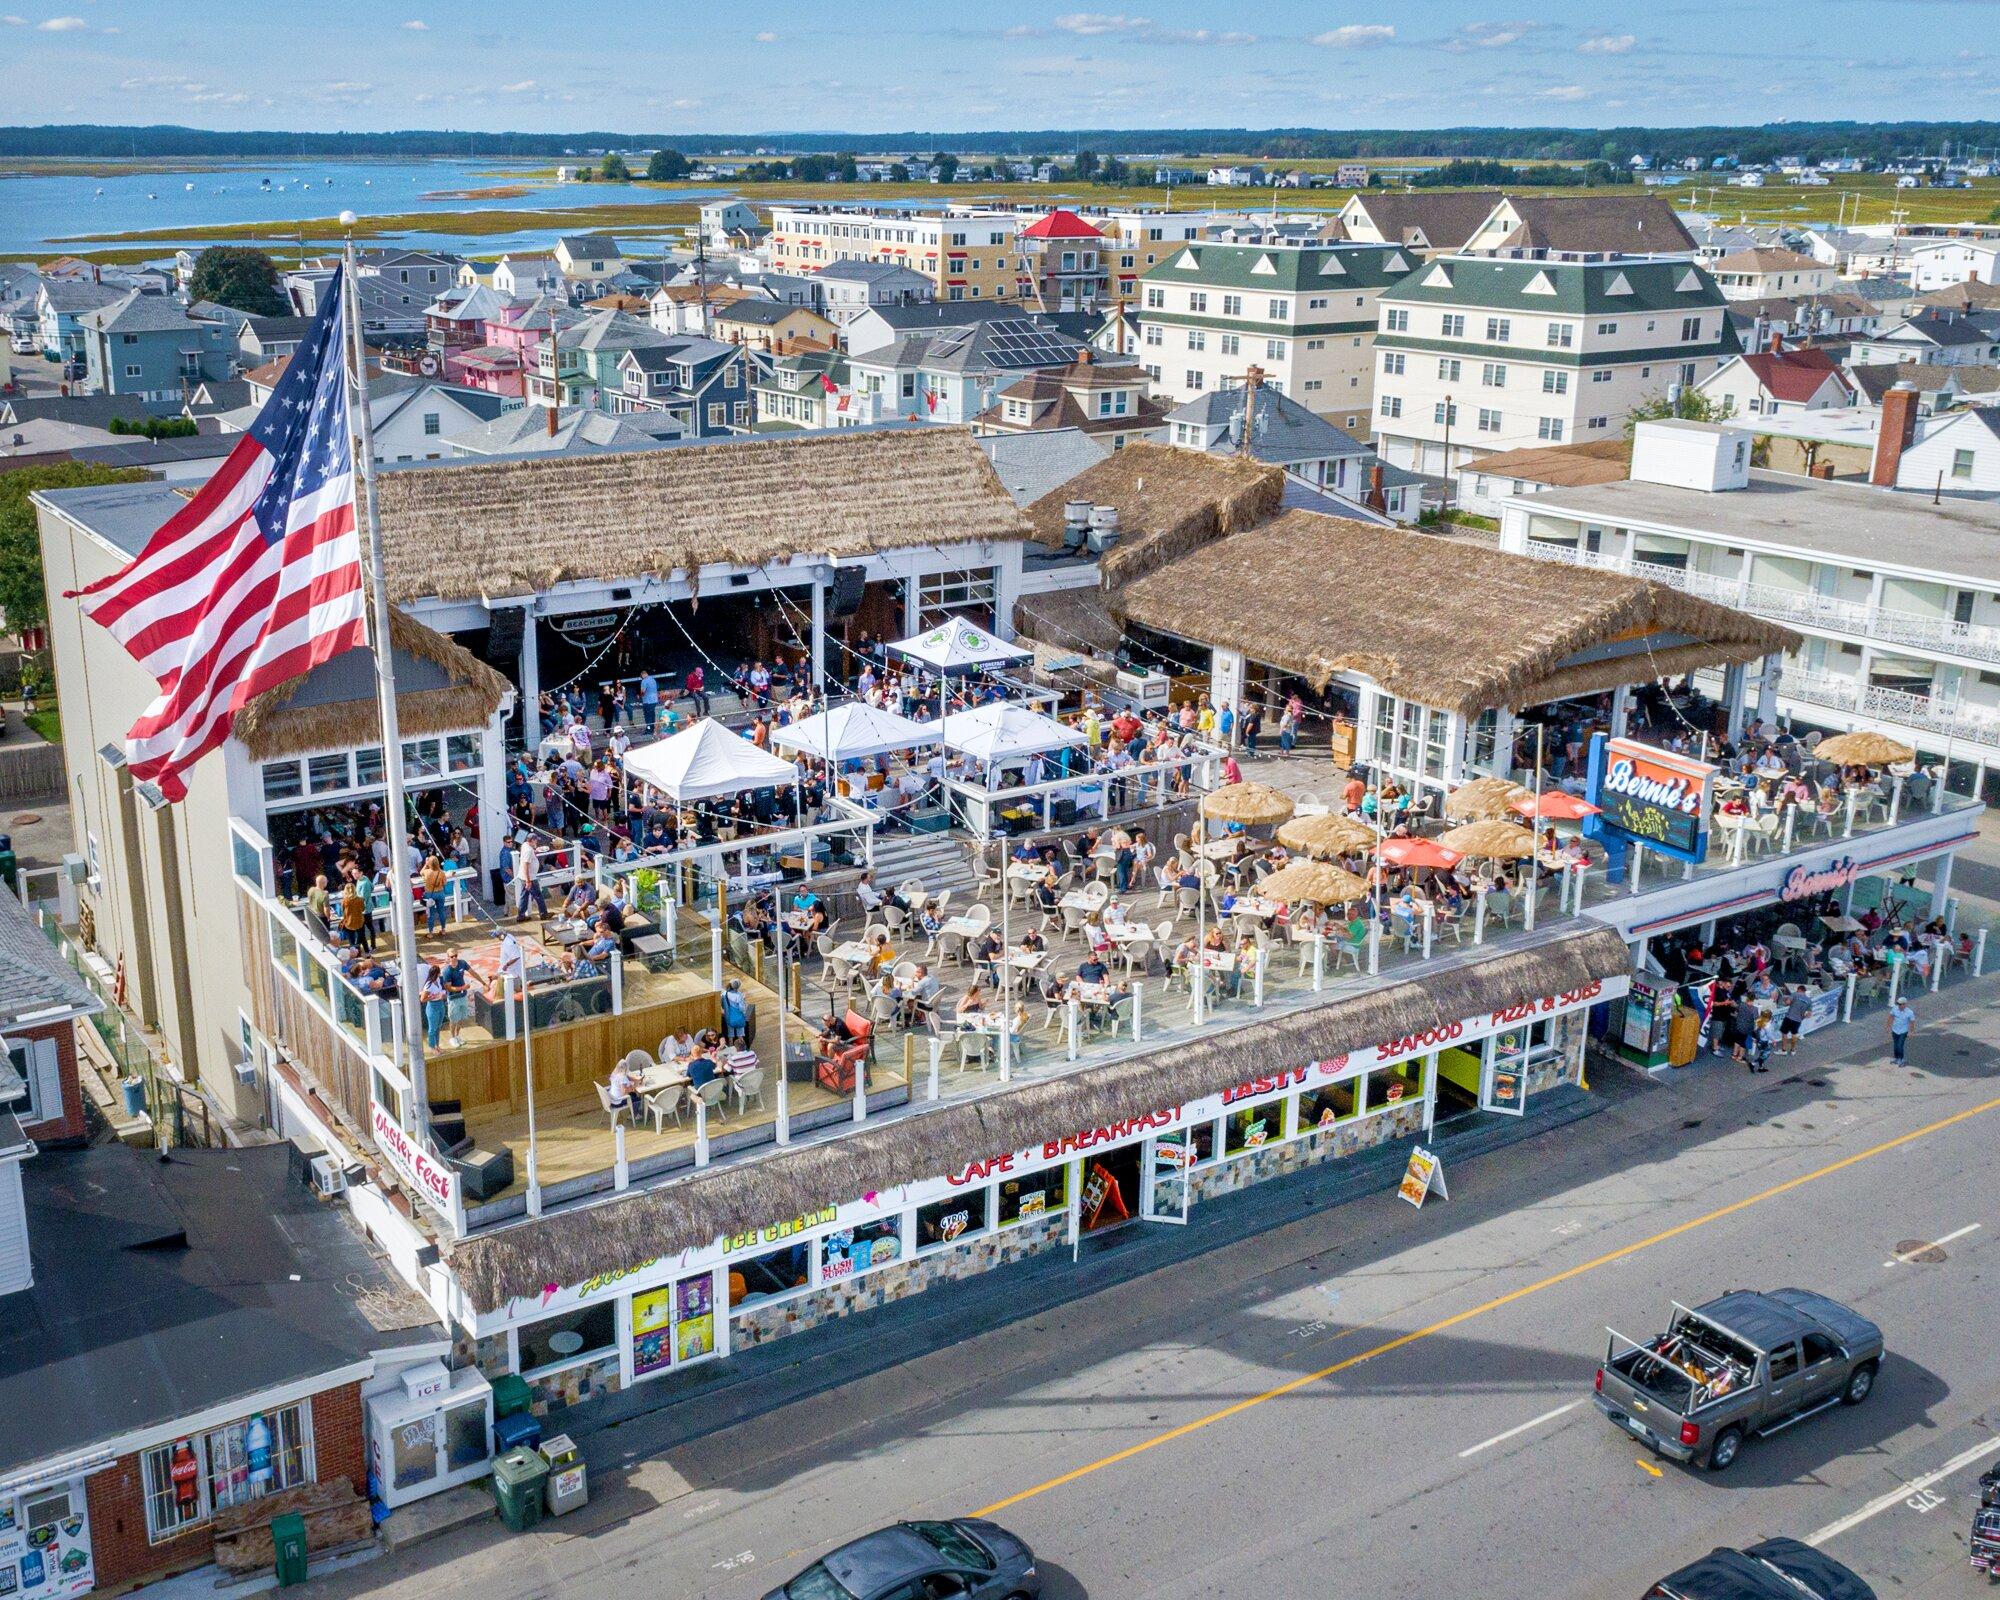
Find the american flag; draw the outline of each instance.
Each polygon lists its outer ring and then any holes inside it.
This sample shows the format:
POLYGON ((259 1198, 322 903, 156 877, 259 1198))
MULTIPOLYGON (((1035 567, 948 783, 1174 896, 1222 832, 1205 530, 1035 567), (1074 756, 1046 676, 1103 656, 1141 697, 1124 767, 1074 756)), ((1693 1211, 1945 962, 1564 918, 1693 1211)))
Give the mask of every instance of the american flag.
POLYGON ((263 410, 213 478, 153 535, 142 552, 123 569, 81 590, 87 615, 105 627, 159 681, 160 693, 126 735, 129 769, 135 780, 151 780, 170 801, 185 797, 184 771, 228 737, 235 715, 256 696, 365 641, 363 575, 344 387, 344 315, 340 271, 336 272, 312 325, 263 410))

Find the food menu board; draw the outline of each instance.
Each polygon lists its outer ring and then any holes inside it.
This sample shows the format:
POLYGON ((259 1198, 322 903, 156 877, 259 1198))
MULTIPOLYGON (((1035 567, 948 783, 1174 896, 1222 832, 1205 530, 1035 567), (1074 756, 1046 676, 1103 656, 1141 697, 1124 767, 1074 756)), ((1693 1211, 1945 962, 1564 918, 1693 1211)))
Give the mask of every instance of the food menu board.
POLYGON ((715 1352, 713 1273, 704 1272, 632 1298, 633 1369, 636 1376, 645 1376, 715 1352))
POLYGON ((83 1485, 79 1479, 67 1484, 30 1492, 22 1496, 0 1498, 0 1596, 19 1596, 26 1600, 57 1600, 86 1593, 94 1587, 94 1568, 83 1485))

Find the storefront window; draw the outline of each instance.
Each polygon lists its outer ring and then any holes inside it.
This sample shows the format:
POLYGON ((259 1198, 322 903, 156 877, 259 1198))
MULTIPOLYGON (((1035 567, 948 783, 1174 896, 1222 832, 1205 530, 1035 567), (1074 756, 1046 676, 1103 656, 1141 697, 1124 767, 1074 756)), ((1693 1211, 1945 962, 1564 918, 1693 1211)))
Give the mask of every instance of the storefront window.
POLYGON ((1003 1180, 999 1186, 999 1225, 1004 1227, 1022 1220, 1062 1210, 1067 1202, 1068 1163, 1063 1163, 1023 1178, 1003 1180))
POLYGON ((350 787, 349 753, 343 751, 337 754, 312 756, 308 761, 308 785, 311 792, 317 794, 342 790, 350 787))
POLYGON ((1349 1079, 1299 1095, 1296 1125, 1300 1131, 1329 1127, 1335 1123, 1352 1117, 1358 1109, 1357 1080, 1349 1079))
POLYGON ((900 1217, 892 1217, 863 1223, 849 1229, 839 1229, 824 1235, 820 1241, 820 1277, 823 1284, 861 1274, 896 1259, 901 1253, 900 1217))
POLYGON ((267 762, 262 769, 263 797, 268 802, 299 798, 303 792, 300 763, 295 761, 267 762))
POLYGON ((615 1348, 617 1340, 615 1302, 608 1301, 526 1326, 518 1331, 519 1369, 524 1375, 551 1366, 565 1365, 615 1348))
POLYGON ((305 1403, 255 1415, 206 1434, 181 1439, 145 1452, 142 1458, 148 1537, 157 1542, 206 1521, 215 1511, 307 1482, 311 1476, 309 1410, 305 1403))
POLYGON ((988 1230, 989 1190, 979 1187, 917 1209, 917 1249, 920 1254, 979 1235, 988 1230))
POLYGON ((787 1295, 806 1287, 808 1281, 808 1251, 805 1241, 798 1241, 765 1254, 733 1262, 729 1269, 729 1303, 731 1312, 787 1295))
POLYGON ((1216 1129, 1214 1121, 1202 1121, 1191 1125, 1188 1131, 1193 1153, 1192 1164, 1197 1167, 1217 1161, 1216 1129))
POLYGON ((356 751, 356 786, 365 787, 383 784, 385 780, 384 753, 382 747, 369 747, 356 751))
POLYGON ((1366 1110, 1373 1112, 1407 1100, 1421 1099, 1423 1092, 1423 1073, 1428 1057, 1419 1057, 1370 1072, 1366 1077, 1366 1110))
POLYGON ((481 765, 480 735, 474 734, 456 734, 448 736, 446 743, 447 763, 449 771, 453 773, 476 771, 481 765))
POLYGON ((406 779, 437 776, 441 774, 439 742, 434 738, 417 741, 405 741, 403 745, 403 764, 406 779))
POLYGON ((1280 1142, 1285 1136, 1284 1112, 1286 1103, 1282 1100, 1273 1100, 1231 1111, 1225 1117, 1225 1155, 1234 1156, 1269 1143, 1280 1142))

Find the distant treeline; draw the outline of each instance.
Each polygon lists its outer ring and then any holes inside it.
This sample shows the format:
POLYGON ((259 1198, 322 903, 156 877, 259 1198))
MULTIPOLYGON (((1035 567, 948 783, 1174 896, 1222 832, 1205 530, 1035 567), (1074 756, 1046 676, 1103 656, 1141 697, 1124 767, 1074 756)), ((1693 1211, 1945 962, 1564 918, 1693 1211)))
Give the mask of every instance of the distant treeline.
POLYGON ((1455 159, 1416 172, 1409 178, 1410 187, 1503 187, 1568 186, 1629 184, 1634 181, 1631 168, 1595 158, 1580 165, 1542 165, 1522 167, 1491 159, 1455 159))
POLYGON ((1877 162, 1923 151, 2000 146, 2000 122, 1827 122, 1682 128, 1459 128, 1428 130, 1231 129, 1038 130, 981 132, 777 133, 714 135, 600 131, 548 134, 422 130, 376 133, 317 133, 204 130, 177 126, 68 125, 0 128, 0 157, 276 159, 346 157, 564 158, 592 150, 673 147, 694 157, 767 150, 787 154, 892 151, 1016 157, 1089 148, 1103 155, 1192 159, 1221 152, 1269 161, 1345 158, 1378 162, 1412 158, 1543 160, 1620 163, 1641 152, 1668 161, 1734 156, 1749 163, 1793 154, 1811 160, 1844 155, 1877 162))

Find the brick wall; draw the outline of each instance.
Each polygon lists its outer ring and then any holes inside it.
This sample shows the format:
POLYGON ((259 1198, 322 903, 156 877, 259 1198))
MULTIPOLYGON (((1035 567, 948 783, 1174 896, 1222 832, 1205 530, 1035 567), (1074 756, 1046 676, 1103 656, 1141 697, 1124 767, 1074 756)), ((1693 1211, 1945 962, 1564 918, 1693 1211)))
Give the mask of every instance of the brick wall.
POLYGON ((25 1029, 13 1037, 54 1040, 62 1099, 62 1116, 30 1125, 24 1123, 24 1130, 42 1146, 82 1141, 86 1135, 82 1090, 78 1078, 76 1027, 90 1025, 87 1021, 65 1022, 48 1027, 25 1029))
MULTIPOLYGON (((208 1564, 213 1558, 212 1526, 204 1524, 172 1539, 153 1544, 147 1538, 143 1476, 138 1455, 127 1455, 88 1478, 86 1487, 97 1589, 103 1590, 178 1573, 208 1564)), ((365 1491, 365 1451, 359 1383, 354 1383, 311 1397, 316 1478, 323 1483, 346 1475, 358 1491, 365 1491)))

